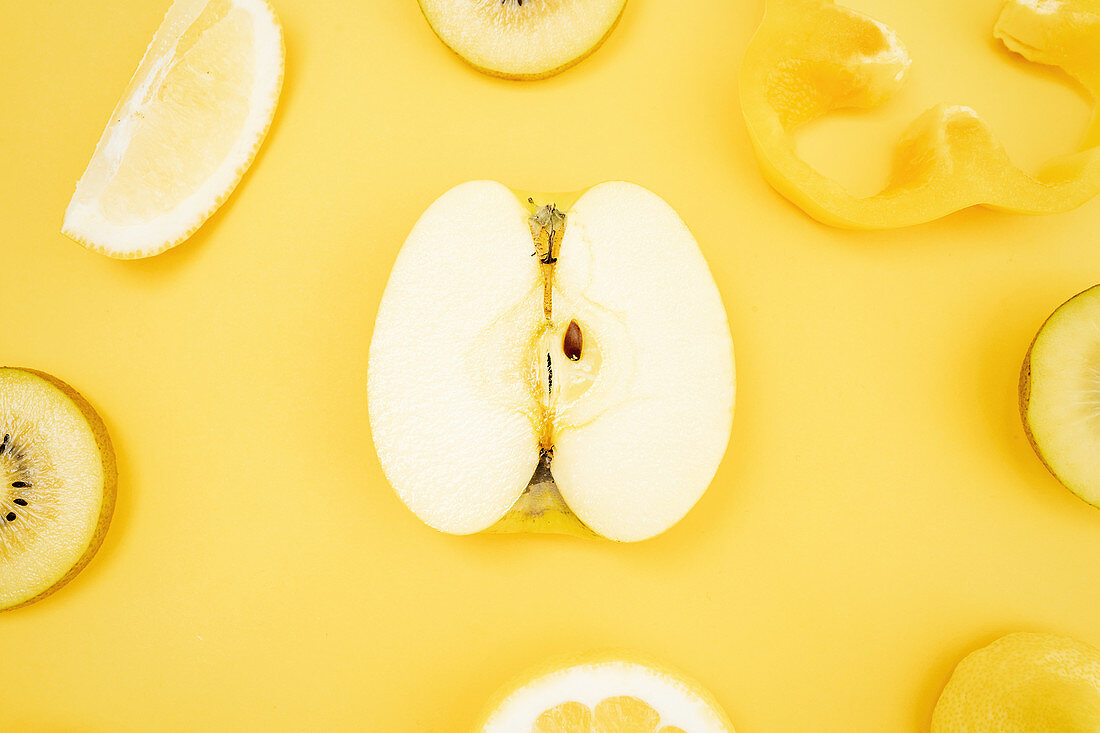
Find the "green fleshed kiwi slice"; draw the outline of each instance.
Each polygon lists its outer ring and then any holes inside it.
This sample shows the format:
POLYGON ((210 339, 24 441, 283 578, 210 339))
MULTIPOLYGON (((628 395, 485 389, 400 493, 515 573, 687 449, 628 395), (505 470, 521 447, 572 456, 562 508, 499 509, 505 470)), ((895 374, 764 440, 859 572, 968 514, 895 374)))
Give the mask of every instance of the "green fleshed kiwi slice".
POLYGON ((91 559, 102 542, 112 515, 116 492, 116 467, 111 443, 103 423, 89 404, 73 389, 54 377, 32 370, 0 367, 0 611, 21 607, 49 595, 73 578, 91 559))

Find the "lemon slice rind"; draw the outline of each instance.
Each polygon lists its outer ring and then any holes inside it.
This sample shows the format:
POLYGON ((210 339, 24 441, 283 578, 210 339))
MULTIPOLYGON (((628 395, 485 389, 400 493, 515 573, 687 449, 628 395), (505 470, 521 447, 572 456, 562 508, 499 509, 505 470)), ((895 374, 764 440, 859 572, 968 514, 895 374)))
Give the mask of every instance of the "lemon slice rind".
POLYGON ((483 733, 528 733, 541 714, 567 702, 576 702, 593 709, 603 700, 625 696, 637 698, 660 713, 660 722, 655 731, 670 726, 694 733, 733 733, 732 724, 711 694, 694 681, 675 670, 627 655, 616 653, 595 655, 572 663, 552 665, 522 678, 520 683, 509 687, 497 700, 479 730, 483 733))

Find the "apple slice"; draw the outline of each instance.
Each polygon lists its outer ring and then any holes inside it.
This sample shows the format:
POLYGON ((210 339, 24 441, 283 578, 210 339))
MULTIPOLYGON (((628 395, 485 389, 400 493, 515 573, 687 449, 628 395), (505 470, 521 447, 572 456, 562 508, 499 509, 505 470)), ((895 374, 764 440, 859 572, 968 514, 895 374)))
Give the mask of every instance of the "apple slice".
POLYGON ((603 183, 584 193, 566 214, 551 205, 528 204, 499 182, 479 181, 460 185, 439 198, 418 221, 400 253, 383 296, 370 349, 368 389, 372 431, 382 467, 402 500, 427 524, 446 533, 467 534, 489 530, 563 532, 631 541, 652 537, 673 525, 696 503, 713 477, 729 440, 734 394, 732 342, 721 298, 695 240, 675 212, 655 194, 628 182, 603 183))
POLYGON ((1023 365, 1020 384, 1020 408, 1028 438, 1039 457, 1057 479, 1086 502, 1100 507, 1100 465, 1095 458, 1100 452, 1100 285, 1079 294, 1059 307, 1043 325, 1034 340, 1023 365))
POLYGON ((485 73, 512 79, 531 80, 551 76, 579 62, 599 47, 615 26, 627 0, 419 0, 421 8, 429 24, 443 42, 468 63, 485 73))

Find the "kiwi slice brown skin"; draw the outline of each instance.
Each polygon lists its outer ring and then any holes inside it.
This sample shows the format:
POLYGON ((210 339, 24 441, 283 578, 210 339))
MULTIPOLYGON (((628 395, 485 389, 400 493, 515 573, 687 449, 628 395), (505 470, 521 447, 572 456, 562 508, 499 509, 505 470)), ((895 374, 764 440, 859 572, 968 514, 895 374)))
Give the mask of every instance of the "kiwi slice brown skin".
POLYGON ((1061 480, 1046 459, 1041 448, 1032 431, 1028 414, 1031 391, 1031 358, 1036 336, 1029 345, 1022 367, 1018 387, 1018 405, 1026 438, 1037 457, 1049 473, 1061 483, 1061 480))
POLYGON ((103 499, 95 530, 88 543, 87 547, 75 564, 54 584, 32 597, 12 606, 0 609, 1 613, 26 607, 51 595, 63 587, 85 568, 102 545, 113 516, 117 495, 117 464, 112 443, 105 425, 99 415, 87 400, 78 392, 66 383, 47 373, 34 369, 19 367, 6 367, 33 375, 47 382, 59 390, 75 404, 92 431, 101 457, 104 477, 103 499))
POLYGON ((1100 284, 1079 292, 1065 301, 1052 311, 1037 331, 1029 345, 1023 361, 1018 386, 1018 405, 1025 435, 1032 449, 1046 470, 1061 484, 1069 489, 1071 493, 1087 505, 1100 508, 1100 504, 1092 502, 1085 498, 1084 491, 1062 477, 1055 469, 1046 455, 1040 441, 1035 437, 1031 424, 1029 413, 1032 388, 1032 355, 1036 343, 1049 324, 1060 312, 1062 308, 1074 300, 1100 288, 1100 284))
POLYGON ((442 43, 456 56, 472 68, 486 75, 501 79, 516 81, 536 81, 546 79, 559 74, 579 64, 601 48, 620 23, 628 3, 624 3, 619 13, 601 38, 586 52, 555 68, 535 74, 509 74, 490 68, 481 66, 472 62, 453 48, 435 26, 429 16, 418 1, 418 5, 429 26, 442 43))

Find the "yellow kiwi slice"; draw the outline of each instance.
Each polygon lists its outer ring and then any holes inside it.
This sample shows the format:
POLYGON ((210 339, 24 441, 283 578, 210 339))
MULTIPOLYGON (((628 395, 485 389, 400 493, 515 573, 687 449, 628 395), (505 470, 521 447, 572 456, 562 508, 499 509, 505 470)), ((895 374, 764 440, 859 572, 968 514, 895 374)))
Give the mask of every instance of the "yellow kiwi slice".
POLYGON ((0 564, 0 611, 23 606, 49 595, 73 578, 91 559, 102 542, 111 519, 116 495, 116 466, 111 443, 103 422, 83 397, 66 384, 48 374, 26 369, 2 367, 0 371, 0 564))
POLYGON ((1034 340, 1024 362, 1020 384, 1020 408, 1029 440, 1042 461, 1059 481, 1085 501, 1100 507, 1100 463, 1096 458, 1100 453, 1100 285, 1077 295, 1059 307, 1043 325, 1034 340))
POLYGON ((579 62, 598 48, 614 28, 627 0, 419 0, 422 11, 432 28, 443 42, 467 62, 484 73, 509 79, 530 80, 551 76, 579 62))

